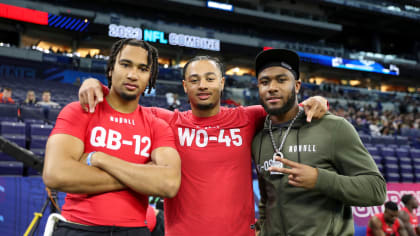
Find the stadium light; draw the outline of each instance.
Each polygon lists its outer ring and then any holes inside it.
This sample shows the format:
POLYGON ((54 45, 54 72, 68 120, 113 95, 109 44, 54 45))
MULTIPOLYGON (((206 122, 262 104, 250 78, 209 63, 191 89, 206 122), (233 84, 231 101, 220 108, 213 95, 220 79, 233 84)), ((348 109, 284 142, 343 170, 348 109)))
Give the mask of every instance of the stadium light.
POLYGON ((229 4, 216 2, 212 1, 207 1, 207 6, 208 8, 212 8, 220 10, 228 11, 233 12, 233 5, 229 4))

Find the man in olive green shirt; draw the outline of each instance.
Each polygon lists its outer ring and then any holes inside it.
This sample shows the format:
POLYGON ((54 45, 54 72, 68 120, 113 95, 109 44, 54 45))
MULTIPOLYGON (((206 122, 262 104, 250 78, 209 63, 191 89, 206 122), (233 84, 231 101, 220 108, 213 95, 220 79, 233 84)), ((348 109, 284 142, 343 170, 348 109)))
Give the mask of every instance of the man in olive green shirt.
POLYGON ((372 158, 364 147, 352 125, 344 119, 331 114, 326 114, 323 118, 307 123, 304 114, 298 106, 297 97, 301 84, 299 80, 299 57, 295 52, 281 49, 272 49, 260 53, 256 59, 256 71, 261 102, 268 114, 264 127, 254 138, 252 146, 253 157, 257 167, 261 196, 259 207, 260 219, 262 227, 260 236, 283 235, 328 235, 341 236, 354 234, 354 227, 351 206, 364 206, 381 205, 385 201, 386 193, 386 182, 379 172, 372 158))

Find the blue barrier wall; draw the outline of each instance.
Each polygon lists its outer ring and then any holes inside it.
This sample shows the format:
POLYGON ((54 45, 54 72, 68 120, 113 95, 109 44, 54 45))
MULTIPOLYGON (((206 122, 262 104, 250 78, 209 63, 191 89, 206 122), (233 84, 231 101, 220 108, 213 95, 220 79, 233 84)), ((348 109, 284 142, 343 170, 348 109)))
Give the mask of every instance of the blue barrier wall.
MULTIPOLYGON (((0 236, 22 236, 34 217, 34 212, 40 212, 45 200, 47 199, 47 194, 41 177, 0 177, 0 236)), ((50 212, 49 206, 45 211, 45 215, 43 216, 37 231, 34 235, 41 236, 43 233, 48 216, 50 212)), ((59 199, 60 207, 64 202, 64 193, 59 193, 59 199)))

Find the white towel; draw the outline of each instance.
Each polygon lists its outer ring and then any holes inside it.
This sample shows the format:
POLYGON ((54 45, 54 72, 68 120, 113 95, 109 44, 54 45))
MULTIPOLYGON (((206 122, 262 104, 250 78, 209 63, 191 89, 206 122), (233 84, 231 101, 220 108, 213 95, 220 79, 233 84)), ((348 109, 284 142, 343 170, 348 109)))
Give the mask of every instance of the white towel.
POLYGON ((49 215, 46 225, 44 233, 44 236, 52 236, 55 224, 59 221, 63 221, 66 222, 67 220, 61 215, 57 213, 53 213, 49 215))

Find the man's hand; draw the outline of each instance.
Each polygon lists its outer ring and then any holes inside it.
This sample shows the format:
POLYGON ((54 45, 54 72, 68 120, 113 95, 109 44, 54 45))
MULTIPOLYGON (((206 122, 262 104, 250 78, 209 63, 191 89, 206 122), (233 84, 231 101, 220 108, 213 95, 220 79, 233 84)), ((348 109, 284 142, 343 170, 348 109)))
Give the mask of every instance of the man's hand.
POLYGON ((307 117, 307 122, 311 122, 312 118, 318 119, 322 117, 328 110, 328 101, 324 98, 321 96, 314 96, 307 99, 301 103, 301 105, 304 109, 307 117))
POLYGON ((103 101, 103 94, 101 84, 98 80, 93 78, 89 78, 89 79, 84 80, 79 90, 79 101, 83 109, 87 112, 93 113, 97 104, 103 101))
POLYGON ((291 167, 291 169, 287 168, 271 167, 270 166, 269 171, 282 172, 280 173, 288 174, 288 183, 294 186, 298 187, 302 187, 308 189, 313 189, 316 184, 318 176, 318 170, 308 165, 298 163, 284 158, 276 157, 276 160, 281 162, 285 165, 291 167))

